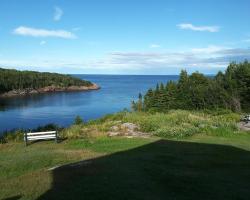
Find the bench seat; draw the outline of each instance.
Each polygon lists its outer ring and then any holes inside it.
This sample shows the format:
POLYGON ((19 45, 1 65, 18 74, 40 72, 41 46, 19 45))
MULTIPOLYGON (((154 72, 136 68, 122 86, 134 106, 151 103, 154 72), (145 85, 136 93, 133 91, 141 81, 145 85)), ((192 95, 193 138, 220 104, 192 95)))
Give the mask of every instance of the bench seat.
POLYGON ((24 140, 27 147, 28 141, 43 140, 47 140, 54 139, 56 143, 58 139, 57 135, 57 131, 48 131, 44 132, 35 132, 25 133, 24 136, 24 140))

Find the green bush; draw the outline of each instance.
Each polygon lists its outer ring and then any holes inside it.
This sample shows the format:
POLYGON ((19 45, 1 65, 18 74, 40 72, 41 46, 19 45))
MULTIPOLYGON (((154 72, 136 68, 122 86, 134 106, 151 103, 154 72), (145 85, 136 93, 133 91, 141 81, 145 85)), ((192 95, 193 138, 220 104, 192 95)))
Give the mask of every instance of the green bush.
POLYGON ((77 115, 74 121, 74 125, 78 125, 83 124, 83 119, 78 115, 77 115))

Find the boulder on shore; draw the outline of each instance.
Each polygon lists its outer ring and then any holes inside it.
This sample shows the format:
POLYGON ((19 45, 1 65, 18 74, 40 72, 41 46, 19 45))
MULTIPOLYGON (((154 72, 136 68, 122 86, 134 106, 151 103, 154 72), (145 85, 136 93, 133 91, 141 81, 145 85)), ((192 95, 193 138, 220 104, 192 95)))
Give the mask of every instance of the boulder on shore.
POLYGON ((149 135, 148 133, 140 132, 140 127, 138 125, 131 123, 128 122, 124 123, 117 125, 111 127, 110 130, 107 135, 111 137, 116 136, 138 137, 149 137, 149 135))

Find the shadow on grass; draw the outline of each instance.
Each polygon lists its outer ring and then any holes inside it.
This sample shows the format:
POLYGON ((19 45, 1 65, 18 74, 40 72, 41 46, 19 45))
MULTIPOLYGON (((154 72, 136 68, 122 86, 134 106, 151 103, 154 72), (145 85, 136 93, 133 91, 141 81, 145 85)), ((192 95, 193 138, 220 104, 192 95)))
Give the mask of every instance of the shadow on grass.
POLYGON ((50 190, 41 196, 38 200, 51 199, 82 199, 86 200, 115 199, 144 199, 204 199, 250 199, 250 152, 229 146, 183 142, 179 142, 164 140, 159 141, 126 151, 120 152, 110 155, 58 168, 53 171, 53 183, 50 190))
POLYGON ((17 200, 21 198, 23 196, 20 195, 16 195, 18 196, 9 197, 2 200, 17 200))

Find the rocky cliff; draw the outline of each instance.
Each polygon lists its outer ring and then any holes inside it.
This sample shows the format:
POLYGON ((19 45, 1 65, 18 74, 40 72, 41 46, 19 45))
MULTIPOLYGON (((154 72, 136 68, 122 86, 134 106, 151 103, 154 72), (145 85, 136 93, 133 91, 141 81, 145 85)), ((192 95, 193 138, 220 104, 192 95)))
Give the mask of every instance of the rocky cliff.
POLYGON ((0 94, 0 97, 6 97, 21 96, 33 94, 45 93, 56 92, 63 92, 80 91, 96 90, 100 89, 100 85, 99 87, 97 84, 93 84, 89 86, 73 86, 65 87, 53 86, 49 86, 41 88, 36 89, 30 88, 20 89, 8 91, 8 92, 0 94))

